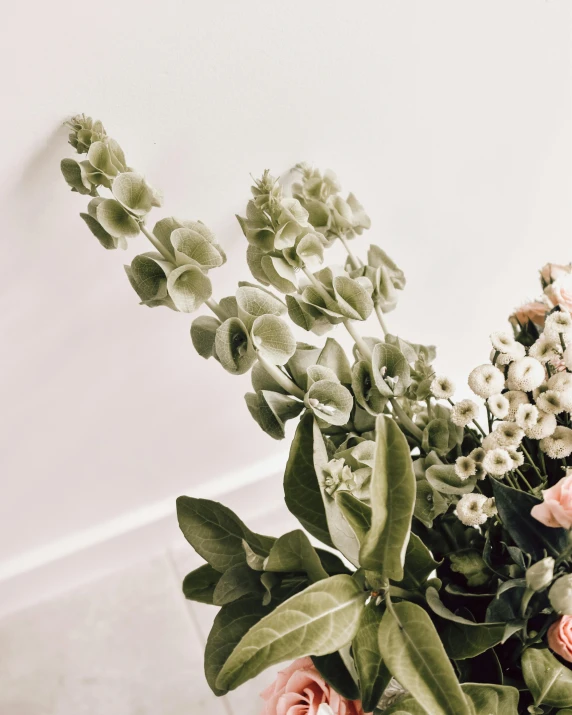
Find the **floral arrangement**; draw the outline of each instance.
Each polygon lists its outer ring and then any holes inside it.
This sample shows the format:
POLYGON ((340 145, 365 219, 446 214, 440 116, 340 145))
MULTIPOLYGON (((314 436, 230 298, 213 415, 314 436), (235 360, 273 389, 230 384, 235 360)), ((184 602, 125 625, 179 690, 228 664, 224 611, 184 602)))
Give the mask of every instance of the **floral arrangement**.
POLYGON ((266 172, 254 183, 244 216, 237 219, 246 239, 248 265, 254 281, 240 281, 235 295, 214 300, 211 272, 226 261, 224 250, 203 222, 167 217, 148 228, 148 215, 162 200, 141 174, 128 167, 124 153, 99 122, 82 115, 71 119, 70 143, 84 159, 65 159, 60 167, 71 190, 90 197, 83 220, 105 249, 123 248, 141 232, 153 245, 124 268, 142 304, 195 314, 203 305, 213 314, 196 316, 189 331, 196 352, 234 374, 251 373, 252 389, 245 397, 247 408, 258 425, 274 439, 284 439, 287 420, 298 420, 284 477, 285 503, 303 528, 275 537, 253 533, 233 512, 217 502, 184 496, 177 501, 178 518, 183 534, 206 563, 183 579, 185 597, 220 607, 206 646, 204 673, 215 695, 224 695, 273 664, 294 660, 263 695, 265 715, 359 715, 377 713, 446 715, 572 713, 572 266, 547 265, 541 270, 542 297, 511 315, 512 330, 492 333, 490 363, 476 367, 467 378, 476 399, 455 400, 452 381, 434 371, 435 349, 391 334, 386 321, 405 285, 404 274, 378 245, 370 245, 365 260, 356 256, 350 244, 371 225, 367 213, 352 193, 344 197, 335 175, 299 164, 281 181, 266 172), (321 338, 319 346, 295 339, 305 331, 321 337, 337 325, 348 331, 355 345, 350 357, 333 337, 321 338), (343 267, 325 264, 326 250, 338 242, 348 254, 343 267), (380 334, 365 336, 359 324, 376 314, 380 334))

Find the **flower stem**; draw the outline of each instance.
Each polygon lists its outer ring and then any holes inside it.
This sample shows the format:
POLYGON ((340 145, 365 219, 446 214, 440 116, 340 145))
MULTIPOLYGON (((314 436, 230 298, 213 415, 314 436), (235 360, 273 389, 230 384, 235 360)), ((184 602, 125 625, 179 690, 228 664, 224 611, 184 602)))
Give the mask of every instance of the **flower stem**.
POLYGON ((340 233, 338 236, 344 247, 348 255, 352 265, 355 270, 361 267, 361 261, 355 256, 350 247, 346 238, 340 233))
POLYGON ((383 332, 384 336, 388 334, 388 329, 379 303, 375 303, 375 312, 383 332))
POLYGON ((399 420, 407 430, 409 432, 421 443, 423 438, 423 433, 420 428, 416 425, 406 413, 396 399, 393 396, 390 400, 392 406, 395 414, 399 420))
POLYGON ((524 482, 531 492, 533 491, 533 488, 525 476, 520 469, 516 468, 518 469, 515 470, 520 477, 524 482))
POLYGON ((357 331, 354 325, 350 319, 345 319, 343 323, 348 332, 351 336, 356 344, 359 350, 366 359, 371 362, 372 358, 372 353, 370 349, 362 337, 357 331))
POLYGON ((216 316, 218 318, 224 323, 228 317, 217 301, 211 298, 210 298, 205 301, 205 303, 216 316))
POLYGON ((290 394, 302 400, 303 400, 305 395, 304 391, 300 388, 286 375, 276 366, 270 362, 259 353, 257 353, 257 359, 271 377, 290 394))
POLYGON ((545 481, 545 479, 535 464, 529 452, 525 448, 523 443, 520 444, 521 448, 528 460, 530 464, 536 473, 537 475, 541 480, 541 481, 545 481))
POLYGON ((330 303, 332 299, 325 287, 312 273, 306 266, 302 266, 302 270, 315 289, 326 303, 330 303))
POLYGON ((172 262, 174 261, 174 254, 171 254, 163 245, 152 232, 150 232, 142 223, 140 226, 141 231, 148 239, 152 244, 167 261, 172 262))

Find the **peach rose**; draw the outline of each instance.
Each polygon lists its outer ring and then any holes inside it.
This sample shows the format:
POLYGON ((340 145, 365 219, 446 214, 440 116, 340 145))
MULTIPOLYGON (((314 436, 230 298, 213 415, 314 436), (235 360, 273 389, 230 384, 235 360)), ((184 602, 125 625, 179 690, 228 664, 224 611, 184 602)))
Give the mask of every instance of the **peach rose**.
POLYGON ((305 657, 297 660, 279 673, 276 681, 265 690, 260 696, 266 701, 262 715, 318 715, 319 706, 324 704, 329 706, 335 715, 365 715, 360 701, 350 701, 340 696, 324 680, 315 668, 310 657, 305 657))
POLYGON ((551 625, 548 630, 547 637, 549 648, 569 662, 572 662, 572 616, 568 615, 564 615, 551 625))
POLYGON ((552 487, 542 492, 544 501, 540 504, 534 506, 531 511, 531 515, 536 519, 545 525, 551 527, 562 527, 566 529, 572 528, 572 473, 569 473, 556 484, 552 487))
POLYGON ((545 288, 544 293, 552 304, 554 306, 558 305, 563 310, 572 313, 572 274, 565 274, 556 279, 556 280, 545 288))
POLYGON ((557 279, 561 276, 572 273, 572 263, 567 265, 548 263, 540 270, 543 281, 548 284, 557 279))
POLYGON ((520 306, 510 317, 510 321, 517 326, 519 324, 524 327, 529 320, 540 327, 544 326, 546 314, 549 309, 545 304, 539 301, 533 301, 520 306))

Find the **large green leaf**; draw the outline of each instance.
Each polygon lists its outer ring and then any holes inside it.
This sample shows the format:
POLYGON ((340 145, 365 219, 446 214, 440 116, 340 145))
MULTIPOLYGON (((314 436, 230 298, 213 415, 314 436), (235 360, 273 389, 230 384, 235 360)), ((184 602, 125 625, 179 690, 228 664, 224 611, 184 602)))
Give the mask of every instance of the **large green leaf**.
POLYGON ((329 473, 327 472, 328 456, 326 446, 319 426, 315 423, 313 427, 314 435, 313 443, 314 465, 319 483, 330 536, 334 546, 355 566, 359 566, 359 557, 360 545, 357 535, 344 515, 334 497, 329 494, 325 486, 325 481, 329 473))
MULTIPOLYGON (((477 623, 456 615, 442 603, 435 588, 431 587, 426 590, 427 602, 431 610, 446 621, 440 631, 441 640, 450 658, 454 660, 461 660, 469 658, 473 658, 504 641, 507 634, 507 625, 503 623, 477 623)), ((512 632, 509 628, 508 635, 512 632)))
POLYGON ((352 528, 357 537, 360 544, 363 544, 371 527, 371 507, 358 499, 350 492, 341 490, 335 493, 335 500, 343 515, 352 528))
POLYGON ((567 532, 561 528, 549 528, 531 516, 531 509, 542 501, 527 493, 514 489, 503 484, 499 480, 491 479, 496 504, 503 526, 515 542, 523 551, 532 555, 535 561, 543 558, 545 549, 550 556, 558 557, 567 545, 567 532))
POLYGON ((400 583, 400 586, 407 589, 416 589, 424 584, 431 573, 436 569, 439 564, 434 559, 431 553, 427 547, 415 533, 411 533, 405 556, 404 571, 404 577, 400 583))
MULTIPOLYGON (((516 688, 507 686, 473 683, 464 683, 461 688, 471 704, 475 715, 518 715, 519 692, 516 688)), ((422 707, 411 697, 405 697, 384 712, 384 715, 427 715, 427 711, 422 707)))
POLYGON ((572 670, 562 664, 546 649, 527 648, 522 657, 522 668, 525 681, 532 694, 536 705, 542 704, 560 708, 572 706, 572 670))
POLYGON ((324 506, 317 475, 314 466, 313 450, 314 438, 314 415, 308 411, 300 420, 291 447, 284 477, 284 486, 286 506, 310 534, 327 545, 333 546, 329 532, 324 506))
POLYGON ((401 430, 393 419, 385 415, 379 415, 376 421, 376 438, 375 461, 371 480, 372 526, 367 538, 360 551, 360 565, 364 568, 378 572, 387 577, 399 582, 404 576, 403 566, 410 533, 412 516, 415 502, 416 485, 409 445, 401 430))
POLYGON ((372 603, 364 609, 357 632, 352 644, 352 649, 359 678, 360 691, 363 709, 368 712, 372 711, 379 701, 391 678, 391 674, 385 665, 379 649, 379 640, 378 636, 381 620, 383 616, 383 610, 372 603))
POLYGON ((224 695, 228 689, 221 688, 216 685, 217 678, 228 657, 247 632, 252 627, 271 611, 270 607, 263 606, 259 595, 238 600, 223 606, 217 614, 207 640, 204 657, 206 679, 210 687, 216 695, 224 695))
POLYGON ((217 570, 223 572, 232 566, 245 562, 245 554, 242 544, 243 539, 257 553, 266 556, 275 541, 273 538, 256 534, 249 530, 239 518, 229 509, 221 504, 210 500, 182 496, 177 499, 177 514, 180 528, 186 538, 201 557, 217 570))
POLYGON ((359 697, 359 690, 356 683, 348 669, 339 651, 322 656, 313 656, 312 660, 316 668, 329 685, 333 687, 338 693, 347 699, 356 701, 359 697))
POLYGON ((260 573, 253 570, 245 563, 239 563, 226 570, 219 580, 213 593, 213 604, 219 606, 223 606, 245 596, 259 593, 262 600, 263 587, 260 582, 260 573))
POLYGON ((476 481, 476 476, 469 477, 468 479, 462 479, 456 474, 454 465, 445 465, 438 464, 429 467, 426 471, 426 478, 429 484, 437 491, 443 494, 450 494, 459 495, 471 493, 475 487, 476 481))
POLYGON ((183 585, 183 593, 187 599, 209 604, 213 605, 213 595, 216 586, 221 577, 221 573, 207 563, 191 572, 184 578, 183 585))
POLYGON ((233 689, 275 664, 311 654, 319 656, 334 652, 346 645, 352 640, 357 630, 366 595, 351 576, 338 575, 317 582, 284 602, 250 629, 235 648, 223 667, 216 681, 218 689, 233 689))
POLYGON ((328 573, 324 569, 316 551, 305 534, 300 530, 294 530, 277 539, 264 563, 264 570, 268 572, 286 573, 291 572, 306 572, 310 580, 315 582, 328 577, 328 573))
POLYGON ((380 653, 391 673, 425 710, 432 715, 475 715, 457 680, 451 663, 444 649, 438 634, 430 618, 420 606, 409 602, 401 602, 394 605, 392 610, 387 609, 382 619, 379 634, 380 653))

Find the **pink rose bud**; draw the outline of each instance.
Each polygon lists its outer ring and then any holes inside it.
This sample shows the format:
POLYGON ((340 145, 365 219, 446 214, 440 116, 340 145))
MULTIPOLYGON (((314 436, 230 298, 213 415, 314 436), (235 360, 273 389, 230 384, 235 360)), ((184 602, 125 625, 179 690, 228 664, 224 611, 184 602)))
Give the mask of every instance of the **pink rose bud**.
POLYGON ((531 511, 531 515, 546 526, 555 528, 560 527, 567 529, 572 528, 572 474, 564 477, 556 484, 552 487, 542 492, 544 501, 540 504, 534 506, 531 511))
POLYGON ((520 325, 524 327, 527 323, 529 321, 540 327, 544 326, 546 314, 550 308, 543 303, 538 301, 535 301, 525 304, 518 308, 510 318, 510 321, 516 326, 520 325))
POLYGON ((321 715, 324 711, 329 712, 327 707, 319 707, 324 705, 329 707, 334 715, 373 715, 364 713, 360 700, 350 701, 342 697, 326 683, 315 668, 311 659, 307 657, 298 659, 278 674, 277 680, 260 695, 266 701, 262 715, 321 715))
POLYGON ((548 284, 557 279, 563 275, 572 273, 572 264, 564 265, 561 264, 547 263, 540 271, 543 281, 548 284))
POLYGON ((572 663, 572 616, 568 615, 564 615, 557 620, 549 629, 547 635, 548 644, 550 649, 567 661, 572 663))

